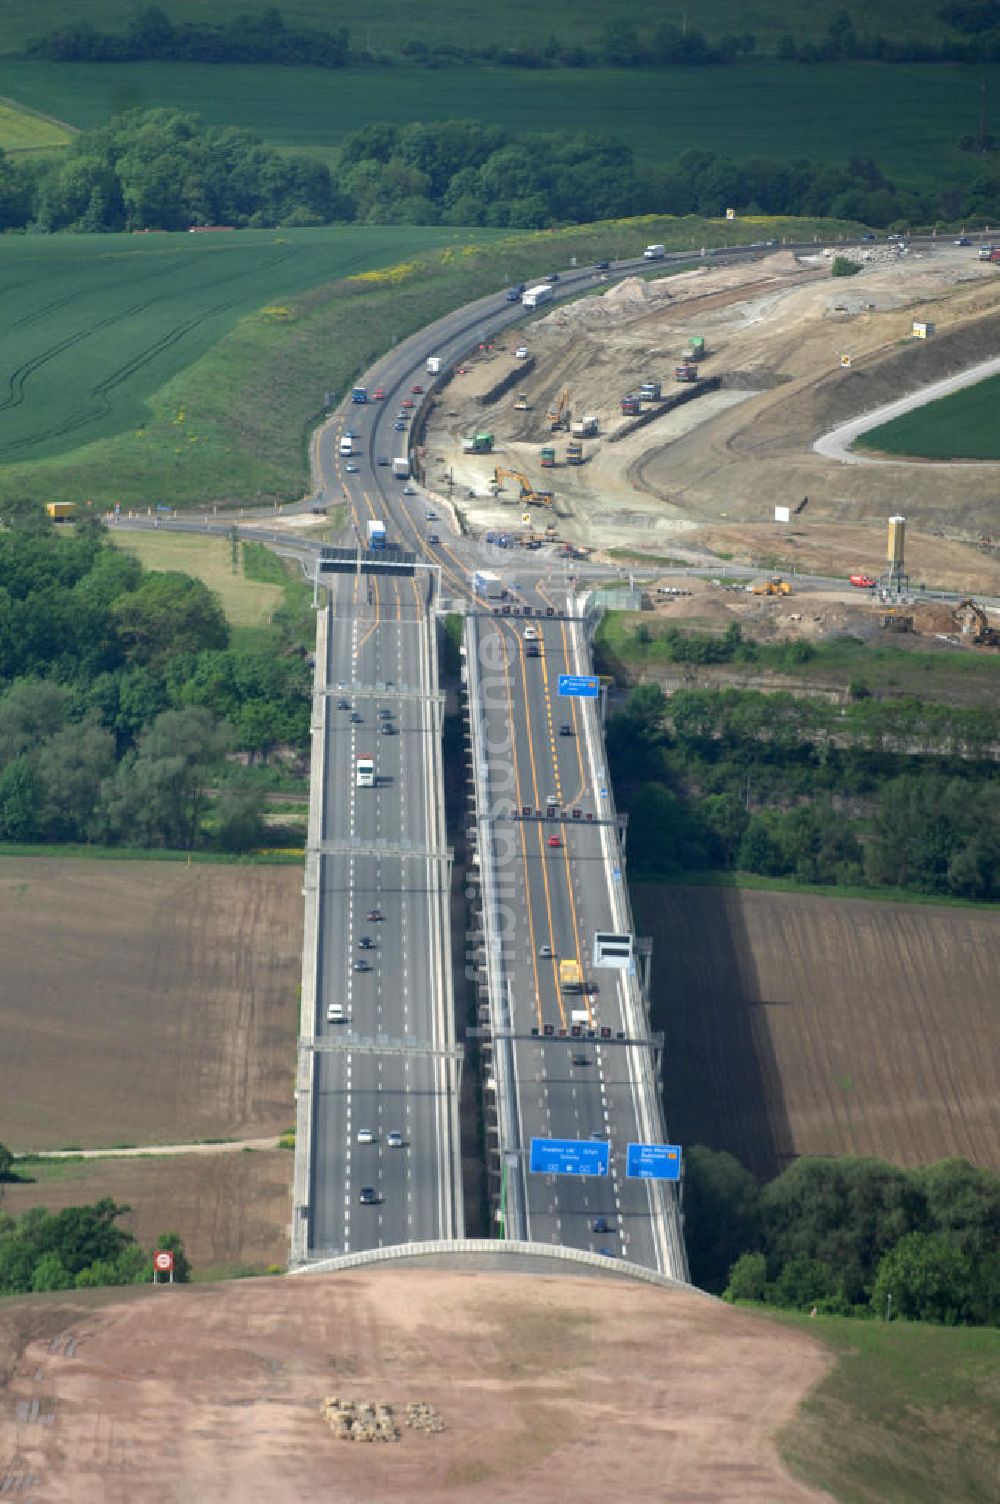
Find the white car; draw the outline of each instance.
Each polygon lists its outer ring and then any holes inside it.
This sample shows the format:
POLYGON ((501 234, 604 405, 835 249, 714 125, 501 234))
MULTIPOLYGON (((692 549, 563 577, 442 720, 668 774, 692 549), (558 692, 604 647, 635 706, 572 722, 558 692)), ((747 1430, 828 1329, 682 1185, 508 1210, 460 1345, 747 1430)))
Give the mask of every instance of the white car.
POLYGON ((360 467, 355 463, 349 462, 344 465, 344 469, 346 473, 358 473, 360 467))
POLYGON ((386 1144, 388 1148, 402 1148, 404 1144, 403 1136, 401 1132, 393 1130, 387 1133, 386 1144))
POLYGON ((357 1131, 356 1140, 358 1144, 373 1144, 375 1141, 375 1134, 373 1130, 366 1128, 362 1128, 357 1131))
POLYGON ((343 1006, 337 1003, 329 1003, 327 1010, 327 1019, 328 1023, 344 1023, 345 1017, 343 1006))
POLYGON ((515 349, 514 354, 515 358, 520 359, 524 359, 528 357, 529 352, 528 347, 524 345, 520 345, 515 349))

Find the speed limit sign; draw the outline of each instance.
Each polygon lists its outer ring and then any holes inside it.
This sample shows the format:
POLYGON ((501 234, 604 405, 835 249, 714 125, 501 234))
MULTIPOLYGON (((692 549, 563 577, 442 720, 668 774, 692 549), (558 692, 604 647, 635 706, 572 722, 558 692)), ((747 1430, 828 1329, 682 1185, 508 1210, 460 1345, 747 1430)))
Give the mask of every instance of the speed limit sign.
POLYGON ((166 1250, 159 1250, 154 1253, 153 1258, 154 1268, 157 1273, 172 1273, 174 1266, 174 1255, 172 1251, 166 1250))

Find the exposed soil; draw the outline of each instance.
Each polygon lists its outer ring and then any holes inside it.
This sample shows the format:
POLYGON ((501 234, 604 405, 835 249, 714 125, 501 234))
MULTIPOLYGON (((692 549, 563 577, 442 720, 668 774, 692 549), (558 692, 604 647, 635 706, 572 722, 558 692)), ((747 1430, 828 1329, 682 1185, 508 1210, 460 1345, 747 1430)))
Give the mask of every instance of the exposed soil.
POLYGON ((1000 1103, 996 1091, 996 958, 1000 950, 1000 911, 899 904, 752 891, 639 884, 633 891, 643 926, 654 936, 654 1023, 666 1030, 665 1109, 670 1132, 679 1141, 729 1150, 762 1176, 773 1176, 799 1155, 874 1155, 902 1165, 926 1164, 954 1155, 1000 1170, 1000 1103))
POLYGON ((812 1337, 699 1296, 611 1280, 471 1274, 383 1268, 350 1274, 194 1287, 33 1298, 0 1306, 0 1372, 10 1375, 0 1394, 0 1480, 41 1504, 132 1504, 141 1498, 202 1504, 271 1504, 278 1499, 321 1497, 329 1501, 447 1500, 462 1504, 494 1494, 528 1504, 567 1499, 590 1504, 610 1498, 678 1504, 808 1504, 828 1497, 790 1478, 776 1458, 775 1437, 829 1366, 829 1355, 812 1337), (366 1402, 429 1403, 445 1421, 439 1435, 403 1429, 399 1442, 363 1444, 337 1439, 318 1412, 325 1397, 366 1402))
POLYGON ((3 1211, 15 1216, 36 1205, 55 1212, 72 1205, 87 1204, 106 1196, 133 1209, 118 1224, 132 1232, 143 1247, 153 1247, 158 1236, 169 1231, 179 1232, 195 1272, 284 1267, 288 1259, 293 1155, 289 1150, 189 1154, 158 1158, 100 1159, 60 1166, 60 1179, 50 1181, 40 1169, 37 1183, 4 1185, 3 1211))
POLYGON ((301 953, 301 872, 298 868, 0 857, 0 949, 4 958, 4 985, 0 999, 0 1141, 16 1152, 52 1148, 174 1143, 205 1138, 248 1138, 285 1131, 294 1116, 292 1095, 301 953))
POLYGON ((513 391, 485 410, 473 398, 507 357, 497 350, 481 357, 491 376, 475 368, 445 392, 428 429, 428 474, 432 483, 450 470, 471 524, 519 531, 521 508, 514 482, 495 500, 488 491, 495 465, 510 469, 555 492, 561 536, 599 548, 625 544, 669 553, 682 543, 726 547, 696 527, 745 524, 774 539, 773 506, 810 502, 794 528, 802 555, 869 569, 884 556, 885 518, 900 510, 910 519, 911 575, 958 589, 1000 590, 1000 558, 976 553, 977 536, 995 533, 1000 509, 1000 466, 923 463, 883 468, 847 466, 812 452, 813 440, 836 423, 1000 352, 1000 278, 969 249, 948 245, 879 260, 854 279, 829 279, 830 260, 778 251, 741 266, 706 267, 654 281, 630 279, 605 293, 557 309, 506 339, 510 348, 524 338, 536 363, 522 384, 532 408, 515 412, 513 391), (622 425, 617 398, 651 376, 676 391, 672 371, 689 337, 697 332, 707 340, 704 374, 722 377, 722 389, 691 402, 613 445, 607 437, 622 425), (563 464, 566 434, 552 435, 546 414, 565 387, 573 417, 598 416, 601 437, 584 441, 585 465, 563 464), (497 435, 495 456, 463 454, 461 437, 484 427, 497 435), (934 322, 938 333, 926 341, 909 339, 914 319, 934 322), (540 445, 555 442, 558 466, 541 469, 540 445), (854 527, 841 550, 831 538, 831 523, 854 527), (936 531, 950 539, 947 558, 925 536, 936 531))

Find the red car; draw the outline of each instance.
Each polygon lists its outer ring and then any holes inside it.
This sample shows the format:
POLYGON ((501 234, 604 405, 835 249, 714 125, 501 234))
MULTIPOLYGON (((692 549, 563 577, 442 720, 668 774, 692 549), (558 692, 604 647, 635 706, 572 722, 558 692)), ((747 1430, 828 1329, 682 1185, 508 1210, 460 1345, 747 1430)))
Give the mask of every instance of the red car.
POLYGON ((423 388, 420 384, 411 386, 411 392, 415 395, 419 395, 423 394, 423 388))
POLYGON ((548 846, 551 848, 560 848, 562 844, 561 838, 555 835, 550 835, 548 838, 548 846))
POLYGON ((850 585, 859 588, 873 588, 877 581, 865 574, 852 574, 849 579, 850 585))
POLYGON ((372 400, 384 400, 385 396, 385 392, 383 388, 379 387, 374 390, 371 394, 372 400))
POLYGON ((412 409, 414 406, 412 399, 407 398, 402 401, 401 407, 408 409, 412 409))

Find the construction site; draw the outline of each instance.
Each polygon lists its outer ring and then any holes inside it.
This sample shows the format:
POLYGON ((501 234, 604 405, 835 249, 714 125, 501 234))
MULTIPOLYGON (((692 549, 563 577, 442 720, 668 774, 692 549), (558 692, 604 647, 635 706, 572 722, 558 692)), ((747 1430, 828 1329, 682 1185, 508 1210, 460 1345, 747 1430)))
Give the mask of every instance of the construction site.
MULTIPOLYGON (((884 569, 886 522, 895 513, 907 518, 907 569, 913 591, 950 590, 972 598, 1000 593, 1000 464, 911 461, 851 463, 815 452, 813 444, 837 426, 1000 354, 1000 279, 995 265, 950 241, 917 250, 897 243, 824 248, 806 256, 775 248, 747 262, 715 266, 708 261, 656 279, 633 277, 525 323, 451 373, 429 411, 422 457, 427 485, 451 500, 460 525, 471 533, 535 547, 549 539, 599 558, 682 566, 727 561, 759 568, 763 579, 807 573, 844 578, 843 600, 862 602, 846 581, 853 575, 876 579, 884 569), (833 254, 857 260, 864 270, 852 279, 830 277, 833 254)), ((952 633, 969 641, 974 634, 950 623, 952 633)))

